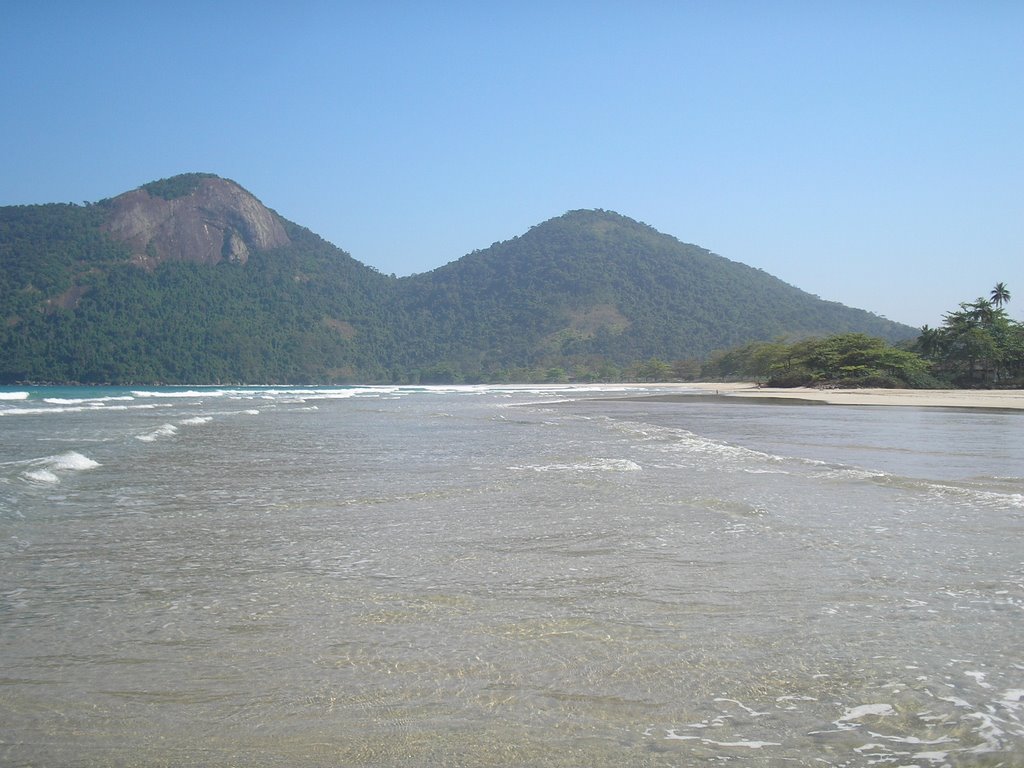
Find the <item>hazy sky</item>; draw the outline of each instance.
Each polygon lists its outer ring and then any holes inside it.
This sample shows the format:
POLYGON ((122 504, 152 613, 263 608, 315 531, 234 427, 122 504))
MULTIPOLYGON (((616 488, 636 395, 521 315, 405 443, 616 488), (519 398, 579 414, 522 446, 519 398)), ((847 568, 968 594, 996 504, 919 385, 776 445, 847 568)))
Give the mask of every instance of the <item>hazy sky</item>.
POLYGON ((0 205, 98 200, 180 172, 205 171, 234 179, 274 209, 385 273, 425 272, 575 208, 605 208, 645 222, 666 233, 766 271, 806 291, 915 325, 940 323, 943 313, 1005 281, 1017 298, 1008 307, 1012 318, 1024 319, 1024 2, 779 1, 631 2, 216 2, 23 2, 0 0, 0 205))

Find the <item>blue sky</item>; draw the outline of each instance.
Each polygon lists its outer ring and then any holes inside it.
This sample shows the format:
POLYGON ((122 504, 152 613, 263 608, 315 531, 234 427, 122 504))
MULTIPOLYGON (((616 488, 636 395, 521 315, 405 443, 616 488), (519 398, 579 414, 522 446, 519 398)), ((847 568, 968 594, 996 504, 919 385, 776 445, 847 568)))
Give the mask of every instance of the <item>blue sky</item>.
POLYGON ((686 241, 768 272, 809 292, 915 325, 940 323, 943 313, 1003 282, 1020 298, 1009 305, 1010 316, 1024 319, 1024 2, 965 2, 810 2, 714 0, 703 2, 294 2, 6 2, 0 25, 0 205, 98 200, 180 172, 205 171, 234 179, 274 209, 385 273, 425 272, 575 208, 612 209, 686 241))

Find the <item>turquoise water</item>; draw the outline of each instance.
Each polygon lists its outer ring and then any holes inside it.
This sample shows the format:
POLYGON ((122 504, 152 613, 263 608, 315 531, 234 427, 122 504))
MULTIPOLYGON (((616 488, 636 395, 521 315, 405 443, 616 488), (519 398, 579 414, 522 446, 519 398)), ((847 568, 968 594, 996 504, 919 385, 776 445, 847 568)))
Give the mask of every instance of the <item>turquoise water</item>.
POLYGON ((0 758, 3 765, 396 765, 679 766, 725 762, 744 765, 1015 765, 1024 756, 1024 660, 1020 640, 1024 607, 1024 441, 1021 413, 778 405, 696 399, 678 402, 625 399, 651 393, 643 388, 466 388, 6 389, 0 393, 0 758))

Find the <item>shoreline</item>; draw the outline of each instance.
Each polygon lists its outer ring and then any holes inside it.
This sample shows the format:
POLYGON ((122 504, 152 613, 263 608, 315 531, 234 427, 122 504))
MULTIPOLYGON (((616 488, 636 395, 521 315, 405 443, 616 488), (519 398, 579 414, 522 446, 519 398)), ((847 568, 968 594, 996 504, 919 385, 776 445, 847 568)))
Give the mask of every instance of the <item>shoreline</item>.
POLYGON ((677 391, 648 396, 642 399, 675 400, 689 399, 697 395, 712 396, 724 400, 739 400, 762 401, 780 404, 813 404, 875 406, 889 406, 1024 411, 1024 390, 929 390, 907 389, 818 389, 805 387, 787 388, 760 387, 750 382, 696 382, 665 385, 677 391), (693 394, 685 394, 680 389, 693 394))
MULTIPOLYGON (((408 386, 418 389, 505 388, 541 389, 571 393, 576 389, 610 387, 603 399, 696 403, 702 401, 731 402, 745 400, 753 403, 783 405, 827 405, 943 408, 1024 412, 1024 389, 973 390, 969 389, 909 389, 853 388, 820 389, 809 387, 777 388, 765 387, 749 382, 691 382, 588 384, 495 384, 469 385, 377 385, 355 384, 333 385, 210 385, 118 385, 117 388, 167 389, 296 388, 307 389, 330 388, 354 389, 382 387, 389 388, 408 386)), ((30 388, 83 385, 0 385, 0 402, 26 399, 30 388)), ((88 387, 103 388, 111 385, 84 385, 88 387)))

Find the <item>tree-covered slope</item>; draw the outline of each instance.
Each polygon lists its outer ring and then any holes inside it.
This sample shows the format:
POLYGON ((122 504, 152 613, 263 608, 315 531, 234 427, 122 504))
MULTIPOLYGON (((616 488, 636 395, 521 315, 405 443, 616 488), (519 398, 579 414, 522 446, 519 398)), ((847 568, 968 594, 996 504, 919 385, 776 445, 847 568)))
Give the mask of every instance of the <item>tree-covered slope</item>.
POLYGON ((817 299, 764 273, 685 244, 626 217, 603 211, 574 211, 539 225, 521 236, 468 255, 433 272, 401 279, 384 276, 307 230, 279 216, 238 185, 210 174, 190 174, 158 181, 93 205, 37 205, 0 208, 0 384, 23 381, 171 383, 480 380, 517 377, 525 370, 552 366, 614 375, 623 365, 654 356, 670 360, 695 357, 750 341, 854 331, 893 339, 915 335, 913 330, 864 312, 817 299))
POLYGON ((681 242, 629 218, 608 211, 576 210, 534 227, 524 235, 471 254, 431 272, 401 281, 406 320, 427 334, 416 351, 422 360, 445 358, 465 367, 488 370, 498 363, 520 365, 603 357, 619 364, 652 356, 673 359, 703 356, 712 351, 748 341, 783 336, 797 337, 856 331, 892 340, 914 336, 914 330, 871 314, 817 298, 760 271, 681 242))
MULTIPOLYGON (((113 203, 106 201, 90 206, 17 206, 0 210, 0 382, 39 381, 170 383, 359 381, 387 377, 379 362, 393 353, 393 344, 384 317, 393 300, 394 279, 379 274, 307 230, 272 214, 288 236, 288 244, 265 250, 250 248, 244 263, 228 256, 215 265, 174 259, 149 259, 107 233, 113 203)), ((163 250, 163 244, 154 243, 149 251, 163 250)))

